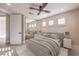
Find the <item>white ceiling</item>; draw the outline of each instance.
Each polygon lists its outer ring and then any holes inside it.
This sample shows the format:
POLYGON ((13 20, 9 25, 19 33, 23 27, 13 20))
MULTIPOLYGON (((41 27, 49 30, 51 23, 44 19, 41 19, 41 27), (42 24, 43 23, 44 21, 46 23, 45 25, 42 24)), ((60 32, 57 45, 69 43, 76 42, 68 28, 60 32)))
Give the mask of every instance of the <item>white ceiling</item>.
MULTIPOLYGON (((48 10, 51 12, 49 13, 41 12, 41 14, 39 15, 37 15, 38 11, 29 9, 29 7, 39 8, 37 7, 41 5, 41 3, 11 3, 11 5, 7 5, 6 3, 0 3, 0 10, 3 9, 7 12, 5 13, 10 13, 8 14, 15 13, 20 13, 25 15, 27 19, 27 22, 29 22, 40 19, 53 15, 64 12, 74 9, 79 7, 79 4, 77 3, 48 3, 48 5, 43 9, 48 10), (29 14, 29 12, 33 13, 34 14, 29 14)), ((4 12, 4 11, 3 10, 3 12, 4 12)))

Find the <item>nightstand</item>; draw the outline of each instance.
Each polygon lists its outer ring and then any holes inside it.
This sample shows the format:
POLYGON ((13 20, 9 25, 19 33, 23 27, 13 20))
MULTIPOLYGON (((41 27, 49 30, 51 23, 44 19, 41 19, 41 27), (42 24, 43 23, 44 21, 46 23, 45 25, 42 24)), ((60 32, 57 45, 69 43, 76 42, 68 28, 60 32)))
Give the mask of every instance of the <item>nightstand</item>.
POLYGON ((63 47, 68 49, 72 49, 72 39, 68 38, 64 38, 63 41, 63 47))

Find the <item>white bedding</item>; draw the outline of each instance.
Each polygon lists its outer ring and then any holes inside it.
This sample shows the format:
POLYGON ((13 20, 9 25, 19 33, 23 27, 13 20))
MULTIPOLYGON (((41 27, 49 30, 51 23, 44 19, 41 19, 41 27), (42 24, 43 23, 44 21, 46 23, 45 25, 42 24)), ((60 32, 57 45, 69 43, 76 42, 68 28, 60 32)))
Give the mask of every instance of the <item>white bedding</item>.
MULTIPOLYGON (((59 51, 60 51, 60 43, 56 40, 39 35, 36 36, 35 37, 29 40, 26 40, 25 49, 24 50, 22 50, 19 52, 19 51, 17 52, 19 55, 23 55, 24 54, 24 55, 26 55, 26 56, 31 56, 31 55, 34 55, 34 56, 58 56, 59 55, 59 51), (24 52, 24 53, 23 52, 24 52), (22 54, 23 53, 23 54, 22 54)), ((17 49, 18 50, 18 49, 17 49)))
POLYGON ((50 55, 54 56, 58 55, 60 47, 60 45, 57 41, 50 38, 48 38, 43 36, 39 36, 39 35, 33 38, 34 39, 26 40, 26 46, 34 55, 39 56, 52 56, 50 55))

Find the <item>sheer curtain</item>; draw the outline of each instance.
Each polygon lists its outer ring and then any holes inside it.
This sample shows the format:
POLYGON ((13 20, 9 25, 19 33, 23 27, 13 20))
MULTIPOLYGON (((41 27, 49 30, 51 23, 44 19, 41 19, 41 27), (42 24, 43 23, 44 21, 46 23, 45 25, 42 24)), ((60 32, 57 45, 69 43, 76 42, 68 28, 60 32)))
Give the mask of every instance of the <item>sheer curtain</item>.
POLYGON ((6 17, 4 16, 0 16, 0 45, 3 44, 5 44, 6 40, 6 17))

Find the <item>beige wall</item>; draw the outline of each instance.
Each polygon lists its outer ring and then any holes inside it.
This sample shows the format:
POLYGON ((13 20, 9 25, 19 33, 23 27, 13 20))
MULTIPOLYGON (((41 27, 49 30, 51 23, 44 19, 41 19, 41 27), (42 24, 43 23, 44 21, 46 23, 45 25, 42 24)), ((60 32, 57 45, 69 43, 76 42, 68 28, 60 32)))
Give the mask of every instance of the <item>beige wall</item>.
MULTIPOLYGON (((72 38, 73 42, 75 45, 79 45, 79 9, 74 9, 76 10, 69 11, 64 13, 51 16, 40 20, 41 21, 36 21, 37 25, 37 27, 35 28, 30 28, 27 26, 29 30, 37 30, 40 31, 38 30, 49 32, 63 32, 63 33, 67 31, 71 32, 70 33, 70 37, 72 38), (44 21, 48 22, 48 20, 55 20, 56 22, 54 23, 56 23, 58 18, 62 18, 60 17, 65 17, 66 21, 66 25, 64 26, 59 26, 57 25, 49 27, 50 26, 42 27, 41 25, 42 21, 44 21)), ((34 22, 33 22, 31 23, 36 23, 34 22)))

